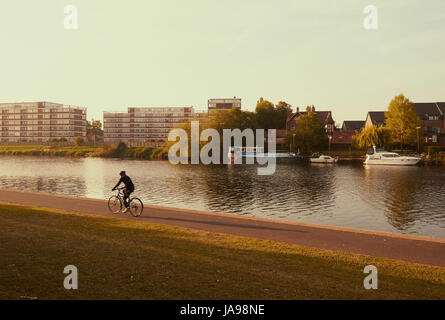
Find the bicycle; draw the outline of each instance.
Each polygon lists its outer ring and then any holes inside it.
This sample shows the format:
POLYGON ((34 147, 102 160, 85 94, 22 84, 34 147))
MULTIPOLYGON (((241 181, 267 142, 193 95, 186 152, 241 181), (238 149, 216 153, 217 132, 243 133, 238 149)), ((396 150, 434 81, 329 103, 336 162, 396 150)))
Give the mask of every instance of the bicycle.
MULTIPOLYGON (((122 191, 125 188, 121 187, 123 188, 115 188, 118 190, 117 195, 113 196, 110 197, 108 201, 108 207, 111 213, 116 214, 118 214, 122 212, 122 208, 124 207, 124 202, 123 197, 124 195, 122 191)), ((130 213, 135 217, 139 217, 142 213, 144 208, 143 203, 139 198, 135 197, 128 199, 128 200, 130 213)))

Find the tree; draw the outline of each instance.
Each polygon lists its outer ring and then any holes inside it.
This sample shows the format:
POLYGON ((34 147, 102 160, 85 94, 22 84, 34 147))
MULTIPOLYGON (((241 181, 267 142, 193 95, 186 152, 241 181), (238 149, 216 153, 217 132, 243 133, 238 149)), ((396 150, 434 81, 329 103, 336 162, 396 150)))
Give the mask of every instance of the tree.
POLYGON ((260 129, 276 129, 275 126, 275 108, 273 103, 269 101, 265 100, 261 97, 257 103, 255 111, 258 125, 260 129))
POLYGON ((306 114, 300 115, 296 121, 296 129, 288 133, 286 140, 288 144, 292 144, 294 139, 293 135, 295 134, 295 146, 300 149, 304 153, 311 153, 316 148, 325 147, 328 143, 328 137, 325 129, 321 122, 317 113, 313 112, 308 108, 306 114))
POLYGON ((291 105, 283 101, 279 101, 277 105, 276 106, 276 115, 275 122, 276 120, 275 127, 277 129, 286 129, 286 123, 287 117, 290 112, 292 112, 292 108, 291 105))
POLYGON ((287 103, 281 100, 275 107, 272 102, 265 100, 261 97, 257 103, 255 112, 257 120, 256 121, 260 129, 285 129, 287 116, 289 111, 291 111, 291 106, 287 103))
POLYGON ((83 138, 79 136, 77 136, 76 138, 75 136, 74 143, 77 145, 75 146, 80 146, 84 144, 85 142, 83 138))
POLYGON ((391 101, 387 112, 385 112, 386 126, 389 131, 392 144, 399 144, 402 151, 405 145, 417 145, 417 135, 416 128, 421 126, 421 121, 417 115, 413 106, 409 99, 402 94, 400 94, 391 101))
POLYGON ((366 149, 371 148, 374 144, 378 147, 386 147, 389 143, 390 137, 388 129, 384 127, 378 127, 374 125, 365 128, 359 133, 352 137, 352 147, 358 149, 366 149))
POLYGON ((86 128, 87 133, 87 137, 89 141, 94 143, 95 146, 97 139, 99 136, 103 136, 102 124, 101 124, 100 120, 96 120, 92 119, 91 121, 87 121, 87 130, 86 128))

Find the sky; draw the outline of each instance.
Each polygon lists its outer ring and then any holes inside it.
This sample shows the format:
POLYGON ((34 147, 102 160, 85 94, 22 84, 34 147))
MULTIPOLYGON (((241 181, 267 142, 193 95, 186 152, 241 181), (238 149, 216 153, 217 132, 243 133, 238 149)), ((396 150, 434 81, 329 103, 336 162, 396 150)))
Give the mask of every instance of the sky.
POLYGON ((253 110, 260 96, 272 102, 286 101, 295 108, 314 104, 317 110, 331 110, 335 121, 341 126, 342 120, 364 120, 368 111, 385 109, 396 94, 403 93, 414 102, 445 101, 445 1, 439 0, 205 0, 1 0, 0 8, 0 102, 49 101, 88 107, 87 117, 101 120, 103 111, 125 111, 130 106, 193 106, 199 110, 206 110, 208 98, 241 97, 244 110, 253 110), (78 30, 65 30, 64 6, 75 5, 78 11, 78 30), (368 4, 378 8, 378 30, 368 30, 363 27, 366 15, 363 11, 368 4))

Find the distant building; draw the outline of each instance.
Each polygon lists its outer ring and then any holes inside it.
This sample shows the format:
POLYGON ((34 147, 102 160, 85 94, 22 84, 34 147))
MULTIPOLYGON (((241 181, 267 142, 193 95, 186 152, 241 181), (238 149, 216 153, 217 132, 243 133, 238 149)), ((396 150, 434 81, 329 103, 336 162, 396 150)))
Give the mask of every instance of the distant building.
POLYGON ((194 112, 193 118, 199 120, 199 119, 203 119, 208 118, 208 111, 203 111, 199 110, 194 112))
POLYGON ((358 131, 334 131, 332 137, 332 147, 336 149, 350 149, 352 142, 352 137, 358 133, 358 131))
POLYGON ((103 116, 104 132, 104 143, 116 144, 122 141, 130 145, 146 145, 159 146, 164 144, 168 139, 168 134, 172 128, 180 126, 184 122, 193 118, 194 111, 192 107, 130 107, 127 112, 104 112, 103 116))
POLYGON ((361 131, 365 126, 366 121, 357 120, 353 121, 346 120, 348 121, 344 121, 340 131, 333 131, 332 140, 332 146, 339 149, 350 148, 352 143, 352 137, 361 131))
POLYGON ((438 102, 436 103, 413 103, 415 109, 418 116, 421 120, 424 134, 424 140, 425 144, 432 145, 445 146, 445 102, 438 102))
POLYGON ((233 97, 235 98, 215 99, 209 99, 208 102, 208 110, 209 114, 210 114, 215 111, 220 110, 230 110, 234 108, 241 109, 241 98, 239 98, 233 97))
MULTIPOLYGON (((335 126, 335 122, 332 117, 332 112, 330 111, 316 111, 314 106, 311 106, 311 111, 316 113, 319 117, 321 123, 325 128, 327 133, 331 135, 334 130, 335 126)), ((286 128, 289 132, 295 129, 297 125, 297 119, 302 115, 307 114, 306 110, 301 112, 300 111, 299 107, 297 107, 297 111, 294 113, 289 113, 287 117, 286 124, 286 128)))
MULTIPOLYGON (((445 102, 430 102, 426 103, 412 103, 417 115, 422 122, 422 126, 424 135, 424 142, 426 145, 445 146, 445 102)), ((375 125, 378 127, 386 125, 384 111, 379 111, 377 112, 368 112, 365 127, 375 125)))
POLYGON ((86 108, 42 101, 44 102, 0 103, 1 125, 1 143, 40 143, 47 142, 51 139, 65 139, 69 142, 74 142, 75 137, 86 138, 86 108))
POLYGON ((383 111, 371 111, 369 112, 368 112, 365 123, 365 127, 369 127, 374 125, 374 126, 378 127, 385 126, 385 112, 383 111))
POLYGON ((365 126, 366 121, 344 121, 342 126, 341 131, 345 132, 350 131, 361 131, 365 126))

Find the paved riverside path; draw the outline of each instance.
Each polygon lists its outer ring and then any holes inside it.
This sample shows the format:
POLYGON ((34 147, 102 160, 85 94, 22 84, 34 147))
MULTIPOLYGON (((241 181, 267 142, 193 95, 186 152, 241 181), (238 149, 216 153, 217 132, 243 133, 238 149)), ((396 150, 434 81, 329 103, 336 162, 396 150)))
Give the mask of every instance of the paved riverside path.
POLYGON ((445 267, 445 239, 405 235, 348 228, 334 227, 302 223, 297 223, 257 218, 237 216, 232 214, 213 213, 148 205, 146 203, 142 217, 135 218, 128 214, 113 215, 108 210, 106 200, 92 199, 23 191, 0 189, 0 201, 42 207, 51 208, 110 217, 118 217, 145 222, 184 227, 202 230, 276 241, 306 246, 374 256, 445 267))

